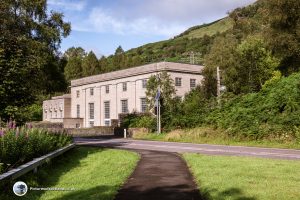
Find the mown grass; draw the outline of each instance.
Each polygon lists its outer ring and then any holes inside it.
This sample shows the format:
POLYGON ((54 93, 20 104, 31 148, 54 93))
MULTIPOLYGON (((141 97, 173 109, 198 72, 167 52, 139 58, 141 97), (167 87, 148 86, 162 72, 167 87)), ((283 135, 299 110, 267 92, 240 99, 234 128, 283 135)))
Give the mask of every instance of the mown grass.
MULTIPOLYGON (((79 147, 71 151, 56 159, 51 163, 39 169, 38 174, 30 174, 20 178, 19 180, 24 181, 29 187, 60 188, 73 188, 76 190, 70 191, 29 191, 22 199, 33 199, 52 200, 56 199, 65 200, 71 199, 73 200, 92 199, 102 200, 113 199, 118 190, 132 172, 139 158, 138 154, 132 152, 121 150, 104 149, 88 147, 79 147)), ((11 192, 13 183, 12 183, 5 189, 7 195, 3 195, 3 191, 1 191, 0 199, 20 199, 11 192)))
POLYGON ((193 174, 204 199, 225 200, 236 200, 240 199, 247 200, 284 200, 290 200, 299 199, 300 195, 300 161, 294 161, 278 160, 255 158, 221 156, 210 156, 188 153, 183 155, 184 158, 187 162, 193 174))
POLYGON ((280 136, 276 136, 258 140, 254 140, 250 138, 246 138, 236 137, 232 136, 224 131, 219 129, 215 129, 208 127, 201 127, 197 128, 181 130, 175 130, 168 133, 156 134, 158 133, 151 133, 147 134, 145 133, 132 135, 134 139, 151 140, 159 141, 178 142, 206 144, 232 145, 237 146, 243 146, 264 147, 281 148, 300 149, 300 145, 299 141, 291 139, 284 138, 280 136))

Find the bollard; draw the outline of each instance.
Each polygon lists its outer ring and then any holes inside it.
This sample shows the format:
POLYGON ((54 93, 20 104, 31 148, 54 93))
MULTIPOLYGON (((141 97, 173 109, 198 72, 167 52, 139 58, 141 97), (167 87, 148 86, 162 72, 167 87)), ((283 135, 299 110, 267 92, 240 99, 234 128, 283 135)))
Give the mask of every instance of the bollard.
POLYGON ((124 129, 124 138, 127 138, 126 129, 124 129))

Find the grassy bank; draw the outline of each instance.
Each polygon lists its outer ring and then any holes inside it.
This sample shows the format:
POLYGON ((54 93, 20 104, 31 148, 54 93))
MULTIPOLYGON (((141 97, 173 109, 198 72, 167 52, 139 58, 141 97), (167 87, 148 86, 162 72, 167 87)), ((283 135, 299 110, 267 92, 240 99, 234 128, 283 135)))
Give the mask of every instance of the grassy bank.
POLYGON ((292 138, 288 138, 284 135, 274 135, 264 139, 255 140, 248 138, 235 137, 229 134, 224 131, 219 129, 215 129, 207 127, 196 128, 183 130, 175 130, 168 133, 156 134, 158 133, 150 133, 148 134, 144 133, 138 134, 134 134, 133 137, 135 139, 152 140, 174 142, 185 142, 189 143, 210 144, 230 145, 243 146, 266 147, 281 148, 285 148, 300 149, 300 143, 292 138))
POLYGON ((224 200, 234 200, 238 199, 257 200, 281 199, 290 200, 299 199, 300 195, 299 185, 300 181, 300 161, 287 161, 266 159, 237 157, 207 156, 196 154, 185 154, 183 155, 189 166, 195 178, 201 193, 205 199, 224 200))
MULTIPOLYGON (((62 200, 67 199, 79 200, 86 199, 103 199, 113 199, 117 192, 117 191, 134 169, 139 158, 137 154, 129 151, 105 149, 86 147, 79 147, 63 155, 63 157, 56 158, 53 162, 39 169, 38 174, 29 174, 18 179, 27 183, 28 187, 70 188, 74 188, 76 190, 70 191, 29 191, 24 197, 24 199, 41 199, 43 200, 58 199, 62 200)), ((12 184, 7 186, 6 190, 9 195, 3 195, 3 192, 1 191, 0 199, 20 199, 11 192, 12 184)))

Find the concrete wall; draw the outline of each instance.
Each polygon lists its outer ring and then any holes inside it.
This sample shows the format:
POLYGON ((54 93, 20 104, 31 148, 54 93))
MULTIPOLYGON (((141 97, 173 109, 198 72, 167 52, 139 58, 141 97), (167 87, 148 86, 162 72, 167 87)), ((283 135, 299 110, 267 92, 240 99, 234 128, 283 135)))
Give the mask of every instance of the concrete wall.
POLYGON ((74 137, 89 137, 106 136, 114 136, 114 128, 112 127, 105 126, 101 127, 86 128, 74 129, 68 129, 68 133, 72 135, 74 137))
POLYGON ((79 128, 83 127, 83 119, 81 118, 64 118, 63 120, 64 128, 79 128))

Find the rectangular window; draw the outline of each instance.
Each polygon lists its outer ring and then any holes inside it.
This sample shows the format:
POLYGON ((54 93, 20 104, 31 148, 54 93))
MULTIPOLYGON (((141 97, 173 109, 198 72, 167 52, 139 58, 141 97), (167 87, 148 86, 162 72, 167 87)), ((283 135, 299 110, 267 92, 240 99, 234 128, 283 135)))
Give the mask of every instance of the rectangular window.
POLYGON ((107 85, 106 87, 105 85, 105 90, 108 95, 109 91, 109 85, 107 85))
POLYGON ((90 96, 93 96, 94 94, 94 88, 90 88, 90 96))
POLYGON ((94 103, 89 103, 89 119, 94 119, 94 103))
POLYGON ((76 97, 79 98, 80 96, 80 91, 78 89, 76 92, 76 97))
POLYGON ((105 102, 104 103, 104 118, 106 119, 110 119, 110 103, 111 102, 107 101, 105 102))
POLYGON ((77 118, 80 118, 80 106, 81 105, 77 104, 77 118))
POLYGON ((127 91, 127 83, 123 83, 123 91, 127 91))
POLYGON ((80 128, 80 124, 78 123, 76 123, 76 128, 80 128))
POLYGON ((90 121, 89 124, 90 127, 94 127, 94 121, 90 121))
POLYGON ((147 103, 146 98, 141 98, 141 112, 146 112, 147 108, 147 103))
POLYGON ((121 100, 121 109, 122 113, 128 113, 128 100, 121 100))
POLYGON ((176 77, 175 80, 175 86, 181 86, 182 84, 182 79, 178 77, 176 77))
POLYGON ((143 79, 142 82, 142 88, 146 88, 147 86, 147 79, 143 79))
POLYGON ((190 88, 195 88, 196 86, 196 79, 190 79, 190 88))
POLYGON ((105 126, 110 126, 110 120, 105 120, 104 122, 105 126))

